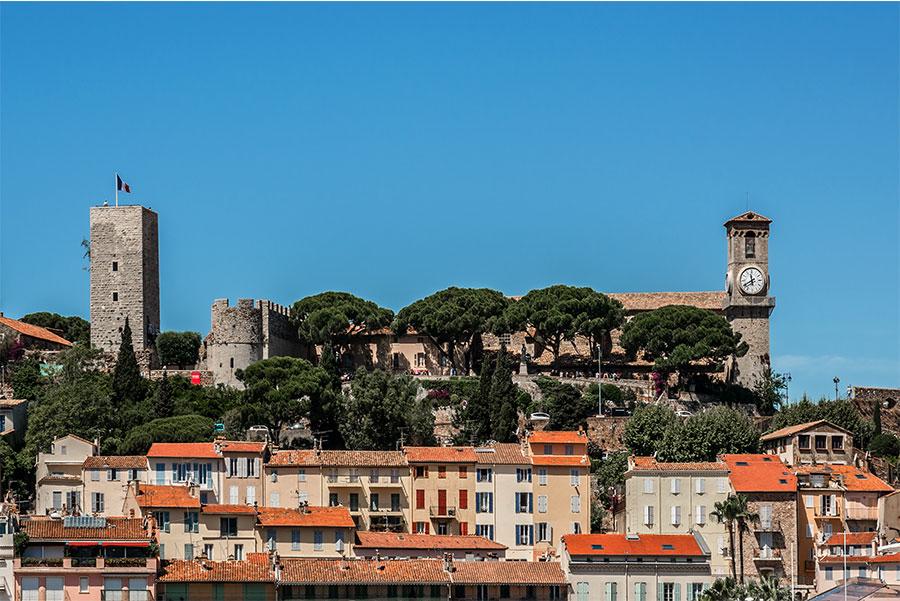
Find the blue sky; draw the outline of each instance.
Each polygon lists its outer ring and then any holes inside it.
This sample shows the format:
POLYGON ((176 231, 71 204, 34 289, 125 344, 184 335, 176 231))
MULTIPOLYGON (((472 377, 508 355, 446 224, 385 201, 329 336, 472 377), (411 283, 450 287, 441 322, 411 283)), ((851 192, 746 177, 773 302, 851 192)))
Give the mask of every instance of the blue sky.
POLYGON ((898 10, 898 4, 337 4, 6 4, 0 10, 0 306, 10 316, 43 309, 88 317, 88 277, 79 242, 88 235, 88 206, 112 199, 115 169, 135 188, 131 199, 160 213, 162 328, 207 331, 213 298, 257 297, 286 303, 329 288, 350 291, 395 309, 447 285, 492 287, 513 295, 555 283, 587 285, 603 291, 710 290, 724 287, 725 249, 723 221, 749 207, 774 219, 771 246, 774 368, 794 375, 790 394, 832 395, 834 374, 845 384, 900 386, 900 244, 898 240, 898 10))

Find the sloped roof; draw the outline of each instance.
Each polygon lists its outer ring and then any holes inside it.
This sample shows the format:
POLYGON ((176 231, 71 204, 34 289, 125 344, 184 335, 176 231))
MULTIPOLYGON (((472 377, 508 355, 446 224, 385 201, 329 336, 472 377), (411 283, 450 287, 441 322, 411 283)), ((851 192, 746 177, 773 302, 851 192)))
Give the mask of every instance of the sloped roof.
POLYGON ((440 535, 358 531, 356 548, 392 549, 447 550, 481 550, 490 551, 507 549, 506 546, 483 537, 472 535, 440 535))
POLYGON ((199 498, 191 496, 188 486, 170 485, 160 485, 140 484, 136 497, 136 501, 139 507, 144 508, 154 508, 158 507, 167 508, 200 508, 201 504, 199 498))
POLYGON ((402 467, 408 465, 403 453, 399 451, 347 450, 328 450, 319 452, 319 461, 322 466, 375 467, 402 467))
POLYGON ((283 526, 306 527, 335 527, 354 528, 355 524, 346 507, 322 507, 310 506, 304 510, 287 508, 263 507, 258 507, 258 521, 261 526, 269 526, 274 527, 283 526))
POLYGON ((236 515, 256 515, 256 508, 250 505, 230 504, 208 504, 202 506, 202 512, 207 514, 236 515))
POLYGON ((477 463, 481 464, 500 465, 516 465, 529 464, 530 460, 523 454, 521 446, 516 443, 498 443, 491 446, 481 447, 475 448, 475 454, 477 463))
POLYGON ((676 471, 728 471, 727 465, 722 462, 659 462, 653 457, 638 456, 633 458, 633 464, 632 471, 661 471, 665 472, 676 471))
POLYGON ((720 456, 731 472, 729 476, 732 486, 736 492, 793 492, 797 490, 797 478, 776 455, 756 454, 727 454, 720 456))
POLYGON ((456 446, 454 447, 404 447, 404 452, 409 463, 476 463, 476 455, 473 447, 469 446, 456 446))
MULTIPOLYGON (((870 545, 877 536, 877 532, 850 532, 846 534, 846 545, 870 545)), ((833 533, 827 540, 825 543, 826 546, 843 546, 845 533, 833 533)))
POLYGON ((831 464, 825 464, 817 466, 796 466, 797 473, 822 473, 840 476, 845 490, 853 492, 881 492, 888 493, 893 492, 894 488, 873 474, 851 465, 831 464))
POLYGON ((726 221, 724 225, 727 226, 732 223, 743 222, 749 222, 764 223, 768 224, 772 222, 772 220, 758 213, 751 211, 747 211, 726 221))
POLYGON ((197 560, 172 560, 164 563, 162 572, 157 582, 274 582, 275 578, 273 569, 266 563, 251 561, 219 561, 197 560))
POLYGON ((822 419, 814 421, 782 428, 763 435, 759 440, 764 441, 775 440, 786 437, 789 437, 809 429, 825 424, 849 434, 849 432, 845 429, 830 423, 826 420, 822 419))
POLYGON ((586 436, 576 431, 536 431, 531 433, 528 439, 528 443, 559 444, 587 444, 588 440, 586 436))
POLYGON ((507 584, 530 585, 564 585, 567 581, 564 573, 558 562, 510 561, 461 561, 454 563, 454 570, 450 576, 453 584, 507 584))
POLYGON ((151 536, 143 527, 143 520, 139 518, 111 517, 105 518, 105 527, 66 527, 64 519, 53 519, 41 516, 34 516, 22 520, 19 525, 32 541, 55 540, 61 541, 72 540, 122 541, 141 540, 148 540, 151 536))
POLYGON ((4 325, 27 336, 66 346, 73 346, 73 343, 45 328, 6 317, 0 315, 0 325, 4 325))
POLYGON ((87 456, 83 463, 83 469, 104 468, 127 469, 147 469, 147 458, 144 456, 87 456))
POLYGON ((606 534, 565 534, 562 539, 568 553, 573 556, 593 555, 598 556, 702 556, 706 555, 693 535, 687 534, 641 534, 630 540, 626 534, 616 533, 606 534))
POLYGON ((387 560, 375 561, 371 560, 315 559, 282 559, 282 583, 316 584, 449 584, 450 580, 448 573, 443 570, 442 561, 434 559, 412 560, 387 560))
POLYGON ((171 443, 157 442, 152 444, 147 453, 147 457, 168 458, 208 458, 217 459, 221 456, 217 454, 213 442, 171 443))
POLYGON ((299 466, 299 467, 320 465, 315 450, 280 450, 272 453, 266 465, 276 467, 283 466, 299 466))
POLYGON ((264 442, 237 441, 219 441, 221 452, 251 453, 262 454, 268 444, 264 442))

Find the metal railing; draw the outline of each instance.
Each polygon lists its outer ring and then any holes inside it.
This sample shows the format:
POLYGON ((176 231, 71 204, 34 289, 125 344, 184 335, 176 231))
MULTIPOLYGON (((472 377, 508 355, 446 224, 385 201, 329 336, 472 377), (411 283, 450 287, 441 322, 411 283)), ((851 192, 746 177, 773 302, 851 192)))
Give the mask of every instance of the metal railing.
POLYGON ((846 507, 846 519, 859 520, 878 520, 878 509, 870 507, 846 507))
POLYGON ((436 506, 430 506, 430 515, 434 517, 456 517, 457 511, 455 506, 443 506, 440 505, 436 506))

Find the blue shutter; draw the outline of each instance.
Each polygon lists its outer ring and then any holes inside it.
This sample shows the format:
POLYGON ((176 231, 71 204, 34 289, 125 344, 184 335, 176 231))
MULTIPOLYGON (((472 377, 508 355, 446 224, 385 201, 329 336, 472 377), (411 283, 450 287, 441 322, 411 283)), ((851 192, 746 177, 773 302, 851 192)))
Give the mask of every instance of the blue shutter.
POLYGON ((488 494, 490 513, 494 514, 493 513, 494 509, 493 502, 493 493, 486 493, 488 494))
POLYGON ((533 513, 533 494, 531 493, 525 493, 527 494, 528 504, 528 513, 533 513))
POLYGON ((534 527, 533 525, 529 525, 528 527, 529 545, 533 545, 534 543, 534 527))
POLYGON ((515 513, 520 513, 519 508, 519 494, 521 493, 515 493, 514 499, 515 509, 515 513))

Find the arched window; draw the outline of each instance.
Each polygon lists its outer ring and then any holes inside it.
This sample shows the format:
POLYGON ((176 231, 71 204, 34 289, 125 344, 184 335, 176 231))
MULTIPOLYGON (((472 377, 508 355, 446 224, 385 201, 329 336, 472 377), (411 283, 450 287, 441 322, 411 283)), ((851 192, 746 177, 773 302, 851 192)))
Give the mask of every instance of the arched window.
POLYGON ((745 237, 745 258, 755 258, 755 233, 749 232, 745 237))

